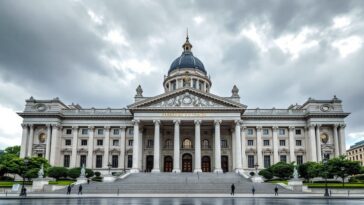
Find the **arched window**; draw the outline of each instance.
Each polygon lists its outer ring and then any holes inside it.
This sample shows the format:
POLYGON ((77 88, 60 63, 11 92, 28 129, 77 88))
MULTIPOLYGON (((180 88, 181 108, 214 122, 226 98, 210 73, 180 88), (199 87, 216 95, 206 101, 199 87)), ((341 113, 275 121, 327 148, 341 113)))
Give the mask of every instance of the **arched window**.
POLYGON ((209 147, 209 141, 207 139, 203 139, 205 140, 202 140, 202 148, 204 149, 208 149, 209 147))
POLYGON ((173 144, 171 140, 169 139, 168 138, 165 142, 165 148, 173 148, 173 144))
POLYGON ((186 140, 185 138, 182 144, 182 148, 188 149, 192 148, 192 143, 190 139, 186 138, 186 140))

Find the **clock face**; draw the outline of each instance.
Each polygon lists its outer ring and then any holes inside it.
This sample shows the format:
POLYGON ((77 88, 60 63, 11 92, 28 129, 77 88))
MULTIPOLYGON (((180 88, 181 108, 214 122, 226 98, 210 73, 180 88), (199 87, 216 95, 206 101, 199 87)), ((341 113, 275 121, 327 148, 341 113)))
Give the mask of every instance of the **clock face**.
POLYGON ((42 104, 37 104, 36 106, 36 110, 40 112, 42 112, 46 110, 47 109, 46 105, 42 104))
POLYGON ((320 109, 322 110, 320 111, 327 112, 330 110, 330 106, 328 105, 322 105, 320 109))

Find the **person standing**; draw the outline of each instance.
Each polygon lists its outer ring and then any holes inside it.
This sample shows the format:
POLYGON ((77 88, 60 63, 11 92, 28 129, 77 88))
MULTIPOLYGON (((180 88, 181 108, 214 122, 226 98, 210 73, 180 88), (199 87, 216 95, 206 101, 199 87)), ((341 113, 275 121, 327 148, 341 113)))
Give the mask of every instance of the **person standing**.
POLYGON ((72 190, 71 185, 68 185, 67 190, 67 195, 70 195, 71 193, 71 188, 72 190))
POLYGON ((254 197, 255 191, 255 189, 253 185, 252 190, 252 194, 254 197))
POLYGON ((235 185, 233 183, 231 186, 231 195, 234 195, 235 191, 235 185))
POLYGON ((80 195, 81 194, 82 196, 82 185, 80 185, 79 188, 78 195, 80 195))
POLYGON ((278 196, 278 186, 276 186, 274 190, 275 192, 275 196, 278 196))

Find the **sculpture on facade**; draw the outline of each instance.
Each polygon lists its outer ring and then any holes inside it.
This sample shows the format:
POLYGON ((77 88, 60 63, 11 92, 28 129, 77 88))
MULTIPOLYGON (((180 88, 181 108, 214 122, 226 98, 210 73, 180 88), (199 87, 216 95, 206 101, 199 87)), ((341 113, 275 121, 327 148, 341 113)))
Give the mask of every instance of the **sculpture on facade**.
POLYGON ((38 172, 38 178, 43 178, 44 176, 44 166, 45 165, 41 164, 41 167, 39 171, 38 172))
POLYGON ((85 178, 86 174, 85 166, 83 163, 80 174, 80 178, 85 178))

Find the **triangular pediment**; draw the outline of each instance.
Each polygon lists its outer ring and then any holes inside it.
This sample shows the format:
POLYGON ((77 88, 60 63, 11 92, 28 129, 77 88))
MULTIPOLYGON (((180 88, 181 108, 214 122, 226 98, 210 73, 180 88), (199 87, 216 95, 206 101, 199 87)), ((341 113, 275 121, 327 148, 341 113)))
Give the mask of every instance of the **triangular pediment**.
POLYGON ((201 91, 189 88, 185 88, 177 90, 171 92, 165 93, 161 95, 149 98, 139 102, 133 104, 128 107, 131 109, 215 109, 228 109, 241 110, 246 108, 246 106, 242 104, 214 95, 210 93, 201 92, 201 91))

